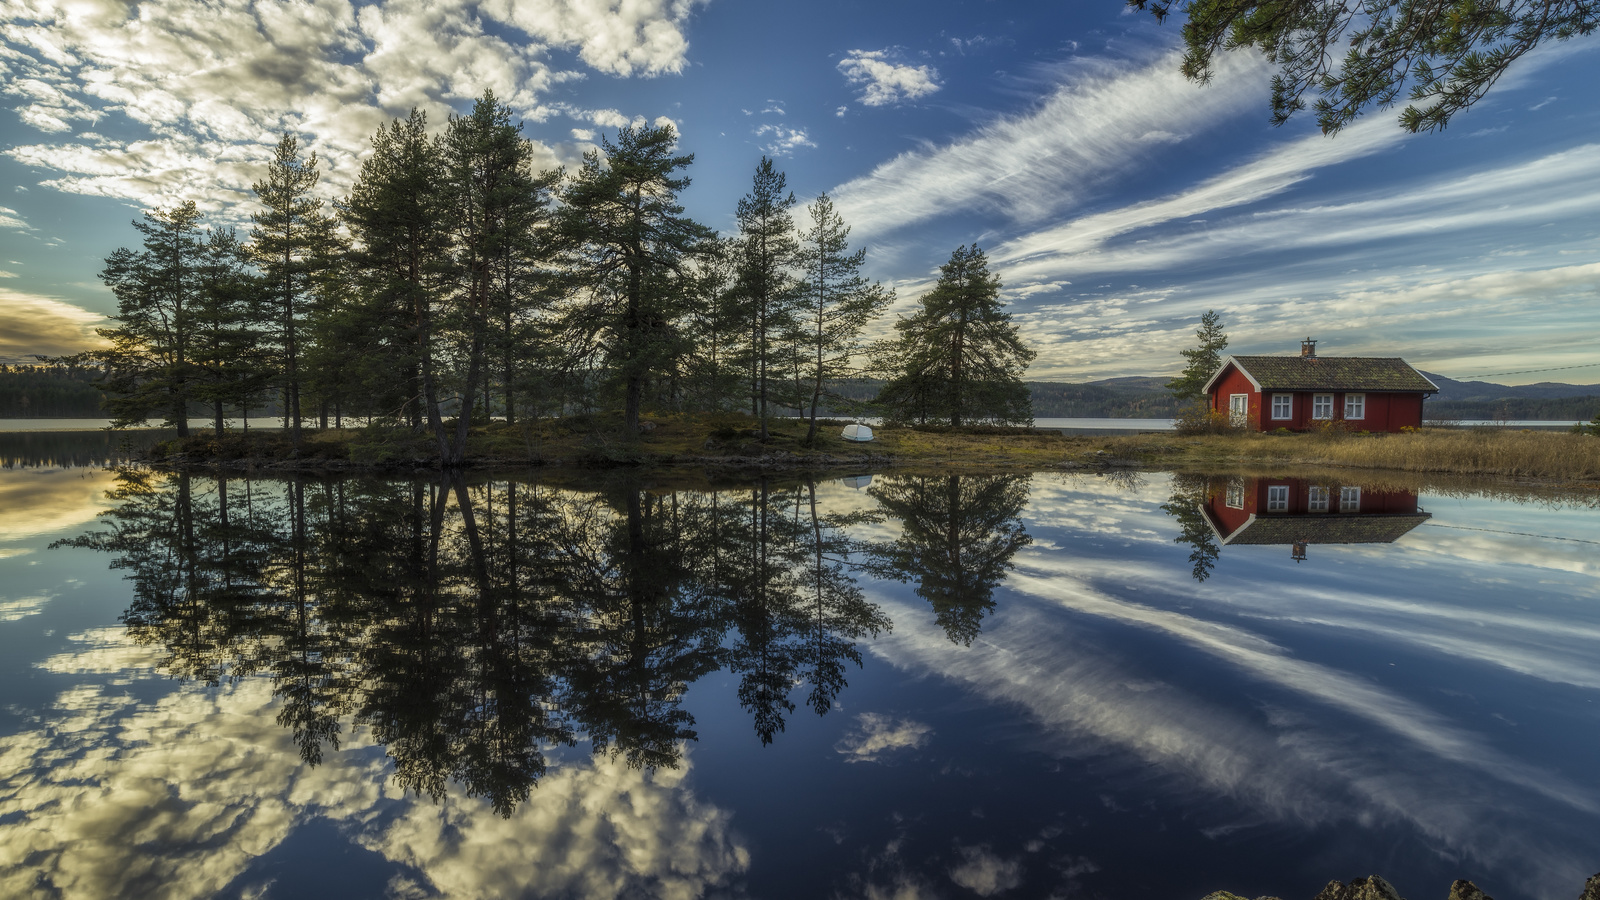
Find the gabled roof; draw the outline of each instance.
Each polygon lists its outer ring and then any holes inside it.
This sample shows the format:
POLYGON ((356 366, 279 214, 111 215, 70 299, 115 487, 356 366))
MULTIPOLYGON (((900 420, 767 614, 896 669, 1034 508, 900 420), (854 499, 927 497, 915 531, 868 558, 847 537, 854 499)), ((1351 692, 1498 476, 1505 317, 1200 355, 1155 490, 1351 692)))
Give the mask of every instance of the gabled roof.
POLYGON ((1330 513, 1253 515, 1233 532, 1224 534, 1213 512, 1201 503, 1202 512, 1223 545, 1284 545, 1302 542, 1312 544, 1392 543, 1431 518, 1431 514, 1424 512, 1397 514, 1330 513))
POLYGON ((1417 392, 1434 393, 1440 388, 1400 358, 1265 356, 1228 356, 1203 388, 1207 394, 1231 363, 1260 391, 1326 391, 1417 392))

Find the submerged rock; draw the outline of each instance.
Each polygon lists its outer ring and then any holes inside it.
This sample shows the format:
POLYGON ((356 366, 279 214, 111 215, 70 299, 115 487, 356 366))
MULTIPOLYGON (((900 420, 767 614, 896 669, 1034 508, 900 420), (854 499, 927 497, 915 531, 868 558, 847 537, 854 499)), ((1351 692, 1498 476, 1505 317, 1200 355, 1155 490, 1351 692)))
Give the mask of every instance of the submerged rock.
POLYGON ((1494 900, 1468 880, 1456 880, 1452 884, 1447 900, 1494 900))
POLYGON ((1403 900, 1395 888, 1379 876, 1373 875, 1366 878, 1355 879, 1345 885, 1337 881, 1331 881, 1313 900, 1403 900))

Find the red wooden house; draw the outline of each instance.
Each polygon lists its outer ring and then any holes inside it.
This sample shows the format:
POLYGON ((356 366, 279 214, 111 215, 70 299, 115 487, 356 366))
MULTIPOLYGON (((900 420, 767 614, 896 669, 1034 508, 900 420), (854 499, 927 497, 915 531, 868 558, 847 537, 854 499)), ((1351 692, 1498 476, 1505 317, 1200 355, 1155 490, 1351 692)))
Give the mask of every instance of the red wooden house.
POLYGON ((1374 432, 1397 432, 1406 427, 1421 427, 1424 397, 1440 391, 1437 386, 1401 358, 1318 357, 1315 352, 1315 340, 1305 339, 1300 356, 1228 356, 1204 387, 1212 410, 1229 413, 1236 424, 1259 430, 1305 431, 1325 422, 1342 422, 1354 430, 1374 432))

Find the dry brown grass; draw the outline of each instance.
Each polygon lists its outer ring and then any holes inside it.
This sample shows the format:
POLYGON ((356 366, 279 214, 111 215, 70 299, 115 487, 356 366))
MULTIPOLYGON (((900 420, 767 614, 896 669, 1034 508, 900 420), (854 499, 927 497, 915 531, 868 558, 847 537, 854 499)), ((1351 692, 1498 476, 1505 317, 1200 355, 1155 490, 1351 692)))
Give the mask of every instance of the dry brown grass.
POLYGON ((1164 438, 1153 435, 1112 439, 1122 453, 1139 454, 1144 446, 1176 444, 1180 448, 1170 461, 1189 465, 1228 462, 1241 462, 1377 469, 1411 472, 1486 475, 1581 481, 1600 479, 1600 438, 1561 432, 1500 429, 1428 429, 1413 433, 1381 435, 1290 435, 1258 434, 1164 438))

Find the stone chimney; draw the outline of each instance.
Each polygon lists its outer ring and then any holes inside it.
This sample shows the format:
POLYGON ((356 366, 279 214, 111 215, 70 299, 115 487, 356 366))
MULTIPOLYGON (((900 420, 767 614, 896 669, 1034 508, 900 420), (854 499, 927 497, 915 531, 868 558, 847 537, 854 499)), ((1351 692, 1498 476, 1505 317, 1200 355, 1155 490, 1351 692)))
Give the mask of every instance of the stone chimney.
POLYGON ((1301 358, 1308 360, 1317 360, 1315 351, 1316 341, 1308 337, 1301 342, 1301 358))

